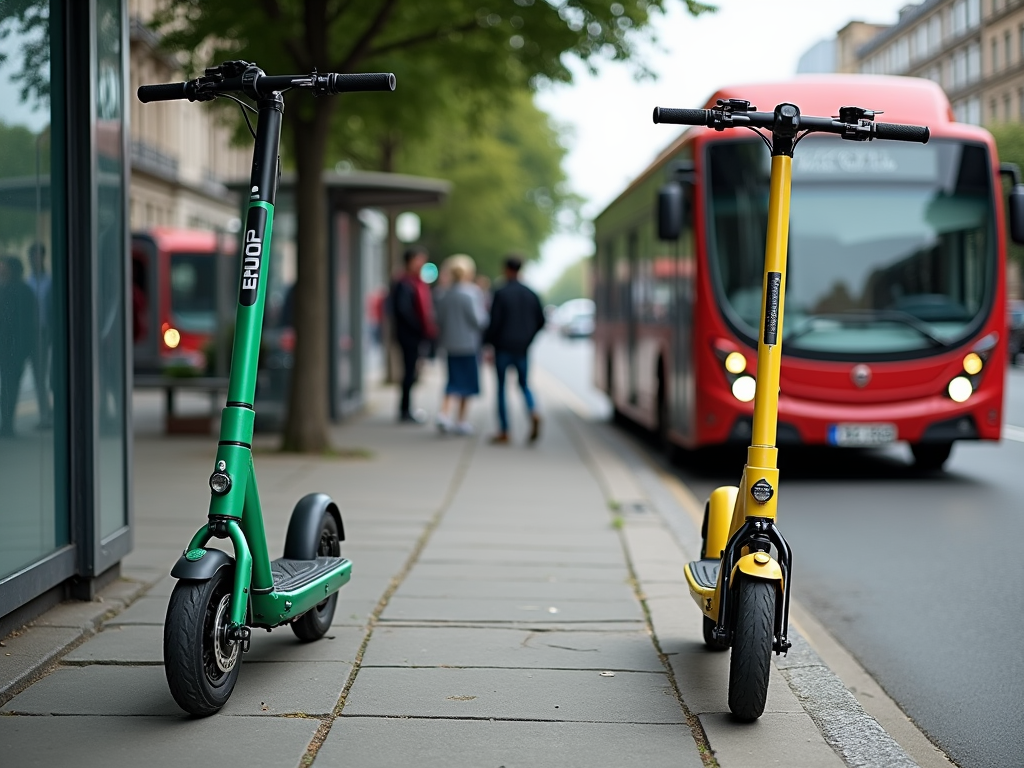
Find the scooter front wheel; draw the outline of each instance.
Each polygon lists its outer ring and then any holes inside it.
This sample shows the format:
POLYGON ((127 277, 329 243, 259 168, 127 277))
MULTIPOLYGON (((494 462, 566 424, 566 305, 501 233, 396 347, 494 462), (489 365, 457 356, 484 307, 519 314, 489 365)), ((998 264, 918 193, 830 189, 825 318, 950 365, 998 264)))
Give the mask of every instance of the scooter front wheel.
POLYGON ((765 707, 770 674, 775 610, 776 588, 773 582, 760 580, 741 576, 735 588, 736 608, 731 656, 728 701, 730 709, 739 720, 752 721, 760 717, 765 707))
POLYGON ((233 568, 222 568, 208 581, 179 581, 172 593, 168 607, 164 630, 164 662, 166 678, 173 698, 180 707, 191 715, 208 716, 220 710, 230 697, 239 673, 241 662, 240 643, 228 641, 231 596, 233 585, 233 568))

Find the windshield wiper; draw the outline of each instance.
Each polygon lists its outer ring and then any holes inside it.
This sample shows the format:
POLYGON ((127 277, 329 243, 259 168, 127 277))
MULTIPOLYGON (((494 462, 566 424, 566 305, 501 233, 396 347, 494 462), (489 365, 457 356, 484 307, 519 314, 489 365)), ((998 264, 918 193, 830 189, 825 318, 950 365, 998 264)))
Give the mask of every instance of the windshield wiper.
POLYGON ((934 347, 946 347, 950 345, 935 335, 927 324, 910 314, 899 310, 866 309, 832 313, 819 313, 811 315, 807 318, 806 324, 789 335, 784 339, 784 343, 790 343, 794 340, 810 333, 814 330, 814 322, 819 319, 834 320, 841 323, 867 323, 879 321, 898 323, 914 329, 934 347))

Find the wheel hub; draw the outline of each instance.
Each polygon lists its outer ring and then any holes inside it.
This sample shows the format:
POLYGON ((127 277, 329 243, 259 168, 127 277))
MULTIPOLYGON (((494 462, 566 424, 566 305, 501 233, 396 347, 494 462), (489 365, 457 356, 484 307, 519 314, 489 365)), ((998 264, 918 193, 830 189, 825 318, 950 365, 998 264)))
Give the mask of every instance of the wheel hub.
POLYGON ((239 644, 229 639, 230 619, 230 610, 231 594, 226 594, 221 599, 216 611, 213 632, 213 652, 215 664, 220 672, 227 673, 231 671, 237 662, 239 651, 239 644))

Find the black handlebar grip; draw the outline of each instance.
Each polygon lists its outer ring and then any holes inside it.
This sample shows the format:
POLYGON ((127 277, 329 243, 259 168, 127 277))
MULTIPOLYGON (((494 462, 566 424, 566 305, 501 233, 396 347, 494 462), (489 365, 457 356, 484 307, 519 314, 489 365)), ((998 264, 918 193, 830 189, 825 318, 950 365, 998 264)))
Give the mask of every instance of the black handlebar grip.
POLYGON ((700 109, 685 109, 665 108, 655 107, 653 115, 654 124, 663 123, 686 125, 696 125, 707 126, 710 114, 710 110, 700 109))
POLYGON ((874 133, 873 138, 878 139, 927 143, 930 136, 929 127, 903 124, 874 123, 874 133))
POLYGON ((328 92, 334 94, 348 92, 383 91, 394 91, 396 87, 396 79, 393 73, 357 73, 353 74, 332 74, 328 92))
POLYGON ((184 99, 188 98, 187 90, 188 82, 150 85, 143 85, 138 88, 137 94, 140 101, 146 103, 157 101, 162 101, 184 99))

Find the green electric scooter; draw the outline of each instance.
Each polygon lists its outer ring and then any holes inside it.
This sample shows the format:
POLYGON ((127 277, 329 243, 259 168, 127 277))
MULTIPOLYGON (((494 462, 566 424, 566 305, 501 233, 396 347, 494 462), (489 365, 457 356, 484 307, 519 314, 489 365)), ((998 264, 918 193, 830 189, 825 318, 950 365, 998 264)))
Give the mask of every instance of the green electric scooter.
POLYGON ((317 97, 356 91, 394 91, 394 75, 314 73, 306 75, 268 76, 258 66, 242 61, 229 61, 206 70, 204 76, 187 82, 140 86, 137 97, 144 103, 165 100, 207 101, 226 96, 258 115, 249 200, 242 239, 240 281, 227 401, 223 412, 215 468, 209 480, 211 499, 207 524, 196 533, 170 574, 178 580, 169 602, 164 631, 164 665, 169 688, 176 702, 190 714, 204 716, 217 712, 228 701, 240 671, 241 654, 249 649, 252 627, 272 628, 289 624, 300 640, 311 641, 321 638, 331 625, 340 588, 350 580, 351 562, 340 555, 344 533, 339 507, 324 493, 309 493, 296 504, 289 523, 283 557, 270 561, 251 450, 257 366, 265 303, 266 279, 279 171, 279 152, 285 90, 308 89, 317 97), (213 538, 230 539, 234 557, 221 550, 204 548, 213 538), (238 97, 256 100, 256 110, 238 97))

